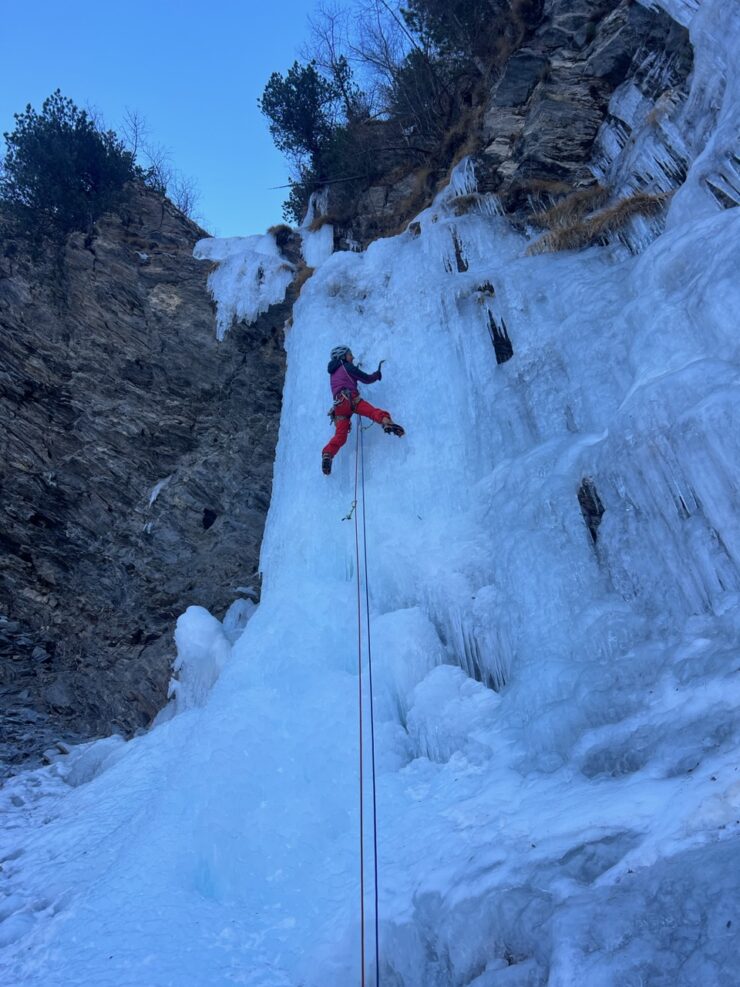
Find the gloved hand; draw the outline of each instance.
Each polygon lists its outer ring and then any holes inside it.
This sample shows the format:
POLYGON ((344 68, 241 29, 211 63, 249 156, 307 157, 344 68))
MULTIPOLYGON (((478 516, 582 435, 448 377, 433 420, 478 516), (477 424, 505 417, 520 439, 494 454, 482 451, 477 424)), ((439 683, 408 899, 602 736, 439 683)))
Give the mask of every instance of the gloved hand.
POLYGON ((382 364, 387 361, 385 359, 381 359, 378 365, 377 371, 376 371, 378 375, 378 379, 382 379, 382 364))

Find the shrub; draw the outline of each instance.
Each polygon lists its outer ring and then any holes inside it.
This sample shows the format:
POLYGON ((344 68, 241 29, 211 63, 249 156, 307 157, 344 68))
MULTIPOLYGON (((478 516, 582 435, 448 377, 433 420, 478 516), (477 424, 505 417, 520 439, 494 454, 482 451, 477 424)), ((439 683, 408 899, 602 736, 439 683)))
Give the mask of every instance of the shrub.
POLYGON ((292 239, 294 235, 293 229, 289 226, 285 224, 277 224, 268 228, 267 233, 273 236, 278 247, 281 248, 288 244, 292 239))
POLYGON ((481 3, 477 0, 409 0, 408 5, 403 11, 405 19, 411 30, 421 39, 424 44, 444 56, 465 59, 485 52, 485 46, 489 43, 492 24, 508 6, 505 0, 495 0, 491 3, 481 3))
POLYGON ((533 225, 550 230, 573 226, 575 222, 587 214, 601 207, 608 201, 610 191, 598 182, 590 186, 573 191, 546 210, 532 214, 529 218, 533 225))
POLYGON ((56 90, 43 104, 39 114, 29 104, 23 113, 15 114, 15 130, 4 134, 7 149, 0 178, 0 204, 17 232, 36 238, 48 235, 61 238, 73 230, 90 230, 98 217, 119 205, 125 197, 125 184, 140 175, 132 152, 127 150, 114 132, 100 129, 87 113, 56 90))
POLYGON ((317 187, 315 180, 306 173, 300 180, 290 179, 290 190, 287 197, 282 206, 282 215, 285 220, 300 225, 307 212, 309 199, 312 191, 317 187))
POLYGON ((507 54, 516 47, 528 29, 541 18, 543 7, 543 0, 488 0, 484 4, 478 0, 408 0, 407 6, 403 8, 403 15, 410 29, 420 39, 424 49, 433 51, 437 56, 463 67, 471 63, 480 71, 485 71, 493 53, 507 54))
POLYGON ((578 250, 597 244, 606 242, 609 236, 619 231, 631 219, 636 216, 655 216, 663 210, 669 198, 669 193, 653 193, 638 191, 597 212, 587 216, 574 216, 572 222, 554 227, 543 236, 528 247, 526 252, 530 255, 567 250, 578 250))

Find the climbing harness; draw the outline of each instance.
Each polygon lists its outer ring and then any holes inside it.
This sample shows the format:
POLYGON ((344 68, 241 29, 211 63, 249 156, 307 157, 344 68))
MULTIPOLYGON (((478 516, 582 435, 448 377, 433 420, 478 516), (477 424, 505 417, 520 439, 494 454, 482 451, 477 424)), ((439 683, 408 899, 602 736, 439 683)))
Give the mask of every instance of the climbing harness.
POLYGON ((364 740, 363 714, 362 605, 359 525, 357 508, 358 502, 358 481, 361 481, 363 567, 365 587, 365 614, 367 645, 370 736, 371 744, 372 806, 374 902, 375 962, 375 986, 379 987, 379 928, 377 810, 374 718, 374 702, 370 624, 367 548, 366 515, 363 427, 357 429, 354 499, 348 519, 354 515, 355 533, 357 601, 358 652, 359 757, 360 817, 360 899, 361 943, 361 986, 365 987, 366 982, 365 975, 366 962, 365 951, 365 883, 364 850, 364 740))
POLYGON ((337 393, 333 401, 332 407, 327 414, 332 424, 335 425, 336 421, 349 418, 351 422, 352 415, 361 399, 359 392, 354 393, 347 389, 343 389, 337 393), (351 408, 350 415, 339 415, 336 410, 345 400, 349 401, 351 408))

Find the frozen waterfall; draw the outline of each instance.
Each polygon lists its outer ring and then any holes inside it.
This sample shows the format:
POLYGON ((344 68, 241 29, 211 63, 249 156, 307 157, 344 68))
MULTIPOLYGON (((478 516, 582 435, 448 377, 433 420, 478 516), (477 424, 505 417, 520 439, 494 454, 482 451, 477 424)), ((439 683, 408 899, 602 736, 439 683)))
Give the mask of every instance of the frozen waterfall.
MULTIPOLYGON (((204 611, 190 610, 179 626, 181 682, 174 714, 127 744, 116 737, 84 746, 52 766, 15 777, 0 793, 3 813, 0 980, 18 987, 345 987, 359 983, 356 638, 353 529, 341 520, 351 507, 356 430, 326 478, 320 472, 320 451, 328 437, 326 364, 331 347, 346 342, 368 368, 386 357, 382 382, 363 389, 368 400, 392 411, 408 432, 401 441, 374 427, 364 434, 378 757, 381 983, 389 987, 723 987, 740 983, 740 513, 740 340, 738 336, 740 209, 722 208, 704 179, 727 170, 740 116, 738 3, 666 1, 690 26, 698 63, 686 118, 712 113, 706 141, 691 148, 688 176, 672 201, 665 230, 636 257, 621 245, 533 257, 492 205, 458 217, 452 204, 475 180, 466 169, 405 234, 325 258, 302 290, 286 340, 288 364, 272 501, 262 553, 263 589, 260 606, 224 627, 204 611)), ((275 301, 290 274, 264 236, 200 249, 216 260, 222 331, 234 314, 275 301), (260 292, 250 286, 250 264, 261 264, 260 292)))

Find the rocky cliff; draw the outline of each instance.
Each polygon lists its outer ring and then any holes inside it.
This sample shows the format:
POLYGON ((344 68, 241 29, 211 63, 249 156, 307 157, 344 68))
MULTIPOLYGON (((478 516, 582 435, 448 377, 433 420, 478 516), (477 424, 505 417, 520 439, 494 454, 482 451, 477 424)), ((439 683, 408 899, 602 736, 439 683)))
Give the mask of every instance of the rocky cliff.
POLYGON ((123 215, 106 217, 90 236, 74 234, 60 253, 33 258, 16 242, 4 242, 0 251, 0 424, 2 463, 0 518, 0 693, 3 709, 0 761, 18 761, 38 753, 57 739, 72 740, 145 726, 165 701, 175 618, 191 603, 201 604, 218 615, 247 588, 257 591, 258 552, 269 499, 284 367, 281 331, 288 309, 278 305, 251 327, 239 326, 221 344, 215 340, 213 307, 206 285, 210 265, 192 259, 193 244, 205 233, 159 196, 139 189, 123 215))
POLYGON ((600 130, 608 120, 610 99, 618 88, 628 82, 653 103, 670 93, 673 100, 685 99, 688 91, 687 82, 693 59, 687 31, 660 8, 650 9, 630 0, 576 0, 570 3, 546 3, 541 24, 521 48, 512 56, 492 88, 483 123, 483 151, 477 158, 480 190, 498 193, 506 212, 530 211, 534 200, 569 192, 594 182, 595 143, 600 130))
MULTIPOLYGON (((498 209, 520 227, 527 226, 532 214, 579 190, 602 183, 606 198, 643 189, 666 192, 678 186, 686 175, 687 157, 678 149, 664 145, 649 168, 616 178, 609 171, 601 136, 610 129, 614 150, 627 152, 636 132, 634 110, 645 106, 639 123, 652 127, 657 142, 685 102, 694 57, 687 29, 659 7, 629 0, 540 0, 512 6, 511 19, 517 19, 517 6, 526 8, 526 27, 521 27, 511 53, 501 64, 493 64, 473 92, 476 104, 465 110, 467 129, 458 136, 463 141, 452 162, 469 153, 475 165, 477 193, 496 195, 498 209), (629 89, 628 113, 621 117, 615 106, 615 96, 629 89)), ((363 246, 379 235, 399 232, 449 179, 449 169, 423 168, 398 176, 402 166, 389 171, 388 178, 361 193, 352 221, 335 224, 335 236, 338 247, 363 246)), ((326 211, 330 215, 342 212, 334 201, 343 194, 340 186, 330 186, 326 211)))

